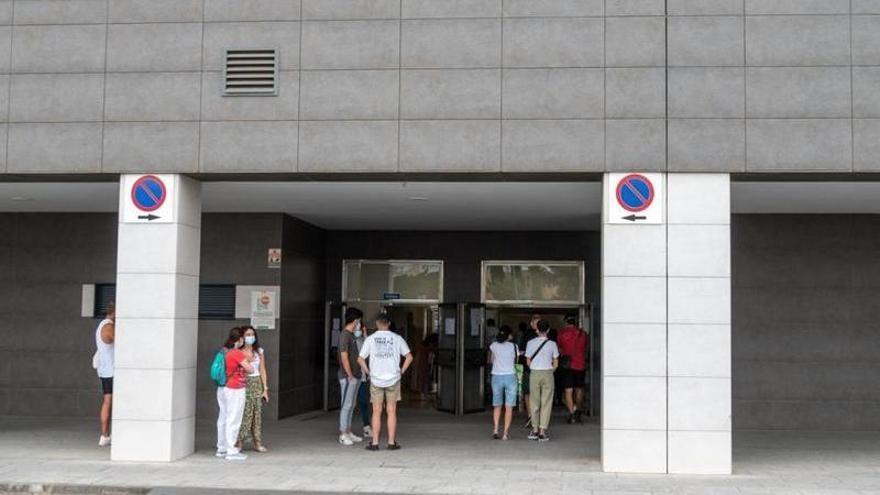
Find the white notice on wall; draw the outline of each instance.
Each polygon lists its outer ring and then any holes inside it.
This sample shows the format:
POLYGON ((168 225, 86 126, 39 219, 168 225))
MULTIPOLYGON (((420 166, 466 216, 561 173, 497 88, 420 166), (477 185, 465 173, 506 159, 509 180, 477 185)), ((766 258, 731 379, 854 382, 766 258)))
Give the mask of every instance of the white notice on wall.
POLYGON ((482 329, 483 321, 483 308, 471 308, 470 313, 470 333, 472 337, 480 337, 482 329))
POLYGON ((276 303, 275 305, 276 291, 251 291, 251 314, 250 316, 251 324, 255 329, 264 330, 275 329, 276 312, 275 311, 276 303))
POLYGON ((444 334, 454 336, 456 333, 456 322, 455 318, 451 317, 447 317, 444 321, 444 334))

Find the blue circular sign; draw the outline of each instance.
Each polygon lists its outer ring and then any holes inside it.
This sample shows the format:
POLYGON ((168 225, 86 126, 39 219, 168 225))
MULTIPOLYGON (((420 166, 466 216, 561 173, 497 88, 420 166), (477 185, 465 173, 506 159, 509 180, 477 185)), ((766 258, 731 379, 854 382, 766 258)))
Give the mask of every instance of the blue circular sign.
POLYGON ((638 212, 643 211, 649 207, 652 203, 655 195, 653 185, 647 177, 639 174, 630 174, 621 179, 618 184, 616 191, 617 200, 621 207, 630 212, 638 212))
POLYGON ((136 180, 131 190, 131 198, 134 205, 139 209, 146 212, 151 212, 156 210, 164 204, 167 193, 166 188, 162 180, 155 176, 151 175, 145 175, 136 180))

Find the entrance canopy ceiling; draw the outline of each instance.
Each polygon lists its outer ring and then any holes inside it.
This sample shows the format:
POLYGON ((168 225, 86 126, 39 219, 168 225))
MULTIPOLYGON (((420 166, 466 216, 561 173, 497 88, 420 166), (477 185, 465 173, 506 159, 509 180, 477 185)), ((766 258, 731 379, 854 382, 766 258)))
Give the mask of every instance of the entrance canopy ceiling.
MULTIPOLYGON (((205 212, 283 212, 330 230, 598 230, 601 210, 601 185, 597 182, 204 182, 203 187, 203 208, 205 212)), ((0 211, 71 212, 111 212, 117 210, 117 183, 0 183, 0 211)))
MULTIPOLYGON (((597 182, 206 182, 203 186, 204 212, 283 212, 330 230, 598 230, 601 213, 601 185, 597 182)), ((880 214, 880 182, 733 182, 731 193, 733 213, 857 213, 880 214)), ((0 182, 0 212, 115 212, 118 207, 118 184, 114 182, 0 182)))

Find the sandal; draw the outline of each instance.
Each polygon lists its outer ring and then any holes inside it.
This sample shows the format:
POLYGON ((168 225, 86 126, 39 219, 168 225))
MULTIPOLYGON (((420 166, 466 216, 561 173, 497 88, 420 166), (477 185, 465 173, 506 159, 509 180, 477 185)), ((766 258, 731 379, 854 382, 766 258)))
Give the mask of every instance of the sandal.
POLYGON ((501 438, 501 440, 506 441, 510 440, 509 439, 509 436, 506 432, 501 438))
POLYGON ((256 444, 255 446, 254 444, 253 450, 260 453, 267 453, 268 451, 268 449, 264 446, 261 444, 256 444))
POLYGON ((397 450, 401 449, 401 447, 399 443, 394 443, 392 444, 388 444, 387 446, 387 450, 397 450))
POLYGON ((370 443, 365 448, 365 450, 372 451, 379 451, 379 445, 370 443))
POLYGON ((500 439, 500 437, 498 433, 497 432, 493 432, 492 437, 495 441, 496 440, 500 439))

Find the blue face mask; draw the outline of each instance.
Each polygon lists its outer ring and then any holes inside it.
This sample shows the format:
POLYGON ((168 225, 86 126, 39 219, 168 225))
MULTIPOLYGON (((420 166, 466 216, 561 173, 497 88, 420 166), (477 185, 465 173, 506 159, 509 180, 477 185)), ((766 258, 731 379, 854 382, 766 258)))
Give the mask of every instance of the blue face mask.
POLYGON ((363 334, 363 332, 359 329, 358 329, 354 331, 353 334, 355 338, 360 338, 363 334))
POLYGON ((256 340, 255 336, 245 336, 244 339, 246 345, 252 345, 254 344, 256 340))

